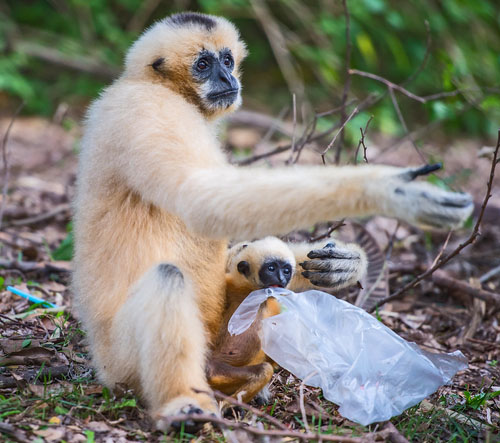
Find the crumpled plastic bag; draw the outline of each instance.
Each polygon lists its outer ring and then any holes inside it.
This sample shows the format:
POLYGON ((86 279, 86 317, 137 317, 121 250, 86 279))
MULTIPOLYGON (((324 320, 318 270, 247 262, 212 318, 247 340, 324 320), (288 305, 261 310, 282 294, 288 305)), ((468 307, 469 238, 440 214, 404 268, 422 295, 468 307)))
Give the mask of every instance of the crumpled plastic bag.
POLYGON ((315 290, 298 293, 283 289, 269 288, 252 292, 240 305, 229 321, 228 330, 233 336, 244 332, 254 321, 261 303, 270 297, 275 297, 282 307, 281 314, 262 320, 261 340, 264 352, 274 361, 310 386, 322 388, 324 397, 340 406, 339 411, 344 417, 363 425, 386 420, 401 413, 437 390, 440 386, 449 382, 456 372, 468 367, 466 357, 459 351, 447 354, 430 353, 419 348, 415 343, 407 342, 364 310, 326 293, 315 290))

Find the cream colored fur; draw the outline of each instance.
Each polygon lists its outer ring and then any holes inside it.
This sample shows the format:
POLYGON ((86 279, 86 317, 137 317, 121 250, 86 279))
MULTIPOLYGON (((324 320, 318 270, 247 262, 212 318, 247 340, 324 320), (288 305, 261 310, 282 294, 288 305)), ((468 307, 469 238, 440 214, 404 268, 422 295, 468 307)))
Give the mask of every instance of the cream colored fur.
MULTIPOLYGON (((439 200, 453 199, 456 195, 408 181, 403 169, 383 166, 278 168, 273 170, 237 168, 228 164, 217 139, 214 121, 223 111, 208 112, 199 103, 200 86, 192 83, 190 67, 197 52, 204 48, 232 50, 236 61, 235 76, 246 50, 235 28, 223 18, 213 18, 218 25, 210 31, 194 25, 179 28, 163 20, 147 30, 128 52, 124 74, 102 93, 88 110, 80 158, 75 205, 74 293, 77 311, 87 332, 94 364, 102 381, 111 386, 118 382, 127 382, 142 395, 154 414, 175 414, 191 404, 213 412, 216 408, 209 395, 193 391, 208 389, 202 369, 204 355, 219 329, 224 305, 227 238, 250 238, 283 233, 321 221, 350 216, 381 213, 418 223, 423 212, 425 220, 448 226, 459 224, 471 211, 443 206, 439 200), (160 263, 172 263, 182 272, 183 280, 167 281, 157 273, 160 263), (157 73, 150 65, 159 57, 165 58, 165 72, 157 73)), ((238 101, 226 111, 237 108, 238 101)))

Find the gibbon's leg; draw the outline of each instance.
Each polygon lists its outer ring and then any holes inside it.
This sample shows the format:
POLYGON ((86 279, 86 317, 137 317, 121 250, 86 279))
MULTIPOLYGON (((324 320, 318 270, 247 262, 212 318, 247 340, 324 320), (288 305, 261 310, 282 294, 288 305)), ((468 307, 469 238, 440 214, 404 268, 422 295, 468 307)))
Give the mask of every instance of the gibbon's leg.
POLYGON ((363 249, 355 243, 346 244, 336 239, 328 239, 321 242, 311 243, 287 243, 295 255, 297 266, 295 273, 289 285, 289 289, 296 292, 319 288, 340 289, 354 285, 358 281, 362 279, 367 269, 367 257, 363 249))
POLYGON ((236 367, 216 359, 209 359, 207 366, 207 377, 211 387, 233 397, 237 398, 241 396, 242 401, 247 402, 251 400, 265 388, 271 379, 274 371, 272 365, 268 362, 247 366, 236 367))
MULTIPOLYGON (((120 309, 114 319, 111 332, 111 339, 116 349, 115 379, 119 379, 128 373, 139 378, 135 384, 139 384, 143 398, 147 401, 160 429, 165 429, 166 424, 161 417, 185 413, 198 413, 217 412, 217 407, 211 396, 205 373, 206 339, 195 294, 190 283, 176 266, 163 262, 149 270, 132 289, 130 297, 120 309)), ((187 421, 185 425, 195 430, 197 424, 187 421)), ((171 425, 177 427, 177 423, 171 425)))

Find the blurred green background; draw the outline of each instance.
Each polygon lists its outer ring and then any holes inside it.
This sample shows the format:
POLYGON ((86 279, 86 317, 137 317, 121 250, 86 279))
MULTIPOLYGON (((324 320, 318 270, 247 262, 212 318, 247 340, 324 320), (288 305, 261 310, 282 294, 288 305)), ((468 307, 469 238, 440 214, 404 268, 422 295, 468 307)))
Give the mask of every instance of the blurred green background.
MULTIPOLYGON (((81 118, 88 102, 119 73, 125 51, 142 30, 154 21, 174 12, 192 10, 226 16, 238 26, 251 52, 244 64, 244 107, 276 115, 286 106, 290 106, 292 90, 297 94, 298 106, 322 112, 340 104, 343 92, 346 46, 346 21, 342 0, 175 0, 5 0, 0 5, 0 102, 4 116, 12 113, 21 98, 25 101, 24 114, 53 115, 59 104, 67 103, 75 120, 81 118)), ((416 126, 442 120, 443 133, 491 139, 500 125, 500 8, 498 0, 348 0, 352 49, 351 67, 382 76, 396 83, 402 83, 416 71, 425 58, 428 36, 424 22, 428 21, 432 43, 426 66, 406 87, 414 93, 423 96, 443 91, 464 90, 462 94, 422 104, 398 95, 406 119, 416 126)), ((390 98, 386 96, 368 113, 376 115, 370 129, 399 136, 403 131, 390 98)), ((383 84, 367 78, 352 76, 350 98, 362 99, 372 92, 383 92, 387 89, 383 84)), ((360 124, 352 124, 351 139, 358 140, 360 124)), ((366 114, 355 118, 366 122, 366 114)))

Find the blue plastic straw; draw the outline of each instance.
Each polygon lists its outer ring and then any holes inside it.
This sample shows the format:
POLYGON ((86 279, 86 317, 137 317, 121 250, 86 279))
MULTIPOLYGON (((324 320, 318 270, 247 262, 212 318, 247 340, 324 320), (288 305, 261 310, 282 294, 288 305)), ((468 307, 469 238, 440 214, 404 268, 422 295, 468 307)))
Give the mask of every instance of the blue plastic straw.
POLYGON ((31 302, 36 303, 41 303, 47 305, 52 308, 58 308, 58 306, 44 300, 33 295, 20 290, 10 286, 7 286, 7 290, 17 295, 26 299, 31 302))

